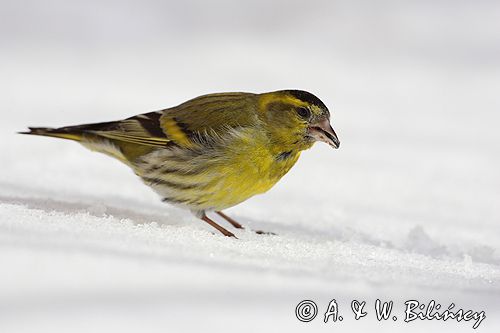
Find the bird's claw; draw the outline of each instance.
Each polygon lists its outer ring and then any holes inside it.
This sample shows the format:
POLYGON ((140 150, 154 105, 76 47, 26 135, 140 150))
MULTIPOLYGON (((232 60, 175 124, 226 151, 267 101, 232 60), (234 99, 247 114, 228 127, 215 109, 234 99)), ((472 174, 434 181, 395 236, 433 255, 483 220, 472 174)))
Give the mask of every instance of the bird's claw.
POLYGON ((277 234, 273 232, 269 232, 261 230, 253 230, 256 234, 263 235, 277 235, 277 234))

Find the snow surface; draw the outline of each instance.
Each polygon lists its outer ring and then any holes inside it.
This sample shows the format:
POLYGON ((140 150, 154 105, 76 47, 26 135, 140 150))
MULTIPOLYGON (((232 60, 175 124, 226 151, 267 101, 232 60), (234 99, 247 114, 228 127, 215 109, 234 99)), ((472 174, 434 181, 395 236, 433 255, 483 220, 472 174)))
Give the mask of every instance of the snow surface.
MULTIPOLYGON (((219 48, 185 30, 182 38, 171 40, 177 51, 158 45, 155 38, 130 34, 129 39, 115 41, 115 35, 91 35, 88 40, 25 42, 22 36, 36 35, 36 31, 18 32, 20 40, 8 40, 0 55, 2 103, 0 133, 0 332, 149 332, 236 331, 240 332, 283 331, 394 331, 398 330, 472 332, 472 322, 403 322, 404 300, 416 299, 485 312, 487 317, 477 331, 497 333, 500 326, 500 153, 499 109, 500 63, 491 42, 500 42, 480 22, 496 22, 495 6, 482 8, 456 7, 433 7, 429 17, 426 4, 399 8, 397 13, 380 11, 376 16, 393 25, 368 25, 363 13, 341 7, 342 17, 331 23, 328 10, 303 15, 324 15, 304 31, 300 26, 285 38, 281 30, 262 39, 240 26, 244 41, 220 34, 219 48), (196 95, 216 91, 266 91, 291 87, 306 88, 321 97, 333 110, 333 124, 342 142, 338 152, 321 143, 304 153, 292 171, 271 191, 228 210, 228 214, 251 228, 272 231, 278 235, 262 235, 236 230, 238 240, 225 238, 188 213, 164 204, 122 164, 67 141, 14 134, 29 125, 56 126, 117 119, 174 105, 196 95), (303 298, 317 301, 321 314, 310 324, 295 319, 295 307, 303 298), (372 311, 375 299, 394 300, 398 321, 377 322, 372 311), (323 324, 321 317, 331 299, 337 299, 344 322, 323 324), (368 317, 355 322, 349 308, 353 299, 367 301, 368 317), (334 47, 310 38, 307 31, 336 31, 334 47), (471 24, 460 31, 452 27, 467 14, 471 24), (385 45, 371 42, 370 32, 376 40, 384 36, 385 45), (304 43, 291 43, 295 37, 304 43)), ((119 28, 138 7, 117 14, 119 28)), ((155 13, 136 14, 157 19, 155 13)), ((210 30, 202 36, 216 36, 210 30)))

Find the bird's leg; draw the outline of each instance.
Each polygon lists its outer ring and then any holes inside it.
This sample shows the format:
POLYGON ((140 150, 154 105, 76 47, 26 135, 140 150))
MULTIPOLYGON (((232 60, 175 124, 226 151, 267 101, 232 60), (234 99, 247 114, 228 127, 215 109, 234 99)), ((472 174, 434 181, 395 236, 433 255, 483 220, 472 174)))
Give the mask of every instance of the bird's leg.
POLYGON ((233 219, 222 212, 220 211, 216 211, 217 214, 223 218, 228 222, 234 227, 238 229, 244 229, 242 225, 233 219))
MULTIPOLYGON (((233 226, 238 229, 244 229, 244 227, 239 223, 232 218, 228 216, 221 211, 216 211, 217 214, 223 218, 233 226)), ((267 234, 276 235, 275 233, 262 231, 263 230, 251 230, 258 234, 267 234)))
POLYGON ((226 229, 222 227, 212 220, 206 216, 207 215, 203 213, 203 214, 200 218, 207 223, 216 229, 224 235, 224 236, 237 238, 235 235, 226 229))

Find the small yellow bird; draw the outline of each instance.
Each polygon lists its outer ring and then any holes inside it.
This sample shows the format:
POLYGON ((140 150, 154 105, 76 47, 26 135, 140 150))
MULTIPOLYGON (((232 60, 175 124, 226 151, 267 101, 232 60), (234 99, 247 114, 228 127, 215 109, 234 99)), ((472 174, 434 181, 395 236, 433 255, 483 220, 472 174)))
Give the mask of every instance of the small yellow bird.
POLYGON ((155 190, 165 202, 188 209, 226 236, 236 237, 232 233, 210 219, 205 213, 214 211, 236 228, 242 228, 241 224, 224 214, 222 210, 238 204, 255 195, 268 191, 296 163, 302 150, 308 149, 317 141, 322 141, 338 149, 340 142, 330 124, 330 112, 323 102, 311 93, 299 90, 283 90, 259 94, 238 92, 209 94, 192 99, 175 107, 130 117, 124 120, 55 128, 29 127, 30 131, 20 133, 55 137, 74 140, 91 149, 111 156, 128 165, 144 182, 155 190))

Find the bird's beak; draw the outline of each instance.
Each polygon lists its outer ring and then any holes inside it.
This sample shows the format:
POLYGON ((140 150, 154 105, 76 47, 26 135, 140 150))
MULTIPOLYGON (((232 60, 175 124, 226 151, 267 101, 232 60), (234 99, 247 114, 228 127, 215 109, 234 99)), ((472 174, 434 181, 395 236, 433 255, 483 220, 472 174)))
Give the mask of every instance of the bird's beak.
POLYGON ((335 132, 331 126, 328 118, 324 118, 318 122, 309 126, 308 131, 308 135, 315 139, 315 140, 324 142, 336 149, 338 149, 340 145, 340 142, 335 132))

